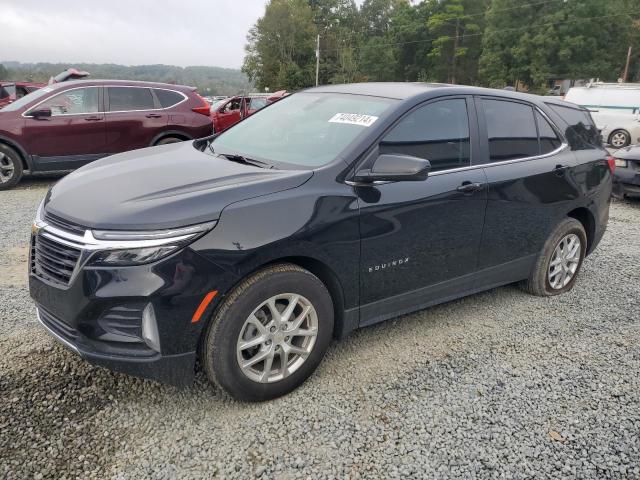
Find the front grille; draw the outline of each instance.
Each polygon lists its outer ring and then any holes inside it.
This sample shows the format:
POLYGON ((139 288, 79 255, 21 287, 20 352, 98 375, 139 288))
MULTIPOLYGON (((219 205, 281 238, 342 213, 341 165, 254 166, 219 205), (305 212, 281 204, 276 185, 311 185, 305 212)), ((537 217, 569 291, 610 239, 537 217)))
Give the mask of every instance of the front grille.
POLYGON ((40 278, 55 285, 68 286, 81 254, 81 250, 62 244, 42 235, 33 235, 31 249, 31 273, 40 278))
POLYGON ((83 236, 86 230, 81 226, 50 213, 45 213, 45 217, 44 219, 46 223, 62 230, 81 236, 83 236))
POLYGON ((41 321, 58 335, 65 339, 69 341, 73 341, 77 339, 78 335, 77 330, 67 324, 50 313, 40 307, 38 311, 41 321))

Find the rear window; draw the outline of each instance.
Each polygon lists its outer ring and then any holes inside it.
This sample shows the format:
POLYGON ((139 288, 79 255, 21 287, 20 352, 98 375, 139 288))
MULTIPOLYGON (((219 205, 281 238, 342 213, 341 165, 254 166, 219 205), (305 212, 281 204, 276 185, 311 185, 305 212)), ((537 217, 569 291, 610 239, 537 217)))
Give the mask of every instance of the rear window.
POLYGON ((150 88, 126 87, 108 87, 109 105, 109 111, 113 112, 118 111, 125 111, 148 110, 156 108, 150 88))
POLYGON ((490 162, 495 162, 537 156, 539 152, 539 146, 533 108, 528 105, 507 101, 483 99, 482 103, 486 123, 489 146, 490 162))
POLYGON ((566 128, 564 134, 568 142, 572 149, 577 150, 593 148, 595 146, 601 146, 600 134, 593 121, 590 114, 586 110, 547 103, 547 106, 560 116, 566 124, 566 128))
POLYGON ((168 108, 173 106, 183 101, 185 97, 180 93, 175 91, 162 89, 153 89, 160 103, 163 108, 168 108))

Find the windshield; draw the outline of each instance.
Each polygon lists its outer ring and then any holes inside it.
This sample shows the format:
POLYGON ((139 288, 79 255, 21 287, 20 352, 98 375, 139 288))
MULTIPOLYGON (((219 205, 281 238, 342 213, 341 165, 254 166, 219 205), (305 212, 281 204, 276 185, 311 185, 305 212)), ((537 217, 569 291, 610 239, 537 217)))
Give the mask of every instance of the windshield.
POLYGON ((52 91, 52 89, 48 87, 44 87, 26 95, 20 98, 14 102, 4 107, 0 111, 15 111, 19 110, 31 102, 36 100, 44 96, 52 91))
POLYGON ((258 159, 271 164, 289 164, 295 168, 313 168, 330 163, 350 144, 361 134, 374 124, 395 101, 391 99, 356 95, 325 93, 299 93, 279 101, 251 116, 214 139, 211 145, 216 154, 238 154, 244 157, 258 159))

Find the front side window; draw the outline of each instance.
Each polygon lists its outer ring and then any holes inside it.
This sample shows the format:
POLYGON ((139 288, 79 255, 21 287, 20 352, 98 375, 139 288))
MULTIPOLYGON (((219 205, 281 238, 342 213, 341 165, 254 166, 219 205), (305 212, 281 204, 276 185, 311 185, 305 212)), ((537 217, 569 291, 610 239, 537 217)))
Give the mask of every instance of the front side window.
MULTIPOLYGON (((88 87, 69 90, 63 92, 48 99, 41 103, 35 108, 39 109, 50 108, 53 116, 95 113, 99 111, 99 87, 88 87)), ((22 98, 27 98, 30 96, 26 96, 22 98)))
POLYGON ((539 155, 539 147, 533 107, 523 104, 507 101, 483 99, 482 101, 489 145, 490 162, 495 162, 535 156, 539 155))
POLYGON ((154 100, 150 88, 124 87, 108 87, 109 108, 109 112, 129 111, 150 110, 155 108, 154 100))
POLYGON ((222 113, 228 113, 232 111, 236 111, 240 109, 241 99, 236 99, 229 101, 224 107, 221 112, 222 113))
POLYGON ((225 154, 234 153, 275 164, 283 163, 283 168, 313 168, 327 164, 336 159, 342 151, 375 124, 396 100, 384 98, 334 93, 309 93, 294 94, 269 106, 248 117, 213 140, 211 146, 216 153, 225 154))
POLYGON ((413 156, 429 160, 431 164, 431 171, 435 171, 470 166, 470 146, 469 125, 466 101, 462 99, 447 99, 428 104, 417 109, 405 116, 383 139, 379 145, 380 154, 401 154, 413 156))

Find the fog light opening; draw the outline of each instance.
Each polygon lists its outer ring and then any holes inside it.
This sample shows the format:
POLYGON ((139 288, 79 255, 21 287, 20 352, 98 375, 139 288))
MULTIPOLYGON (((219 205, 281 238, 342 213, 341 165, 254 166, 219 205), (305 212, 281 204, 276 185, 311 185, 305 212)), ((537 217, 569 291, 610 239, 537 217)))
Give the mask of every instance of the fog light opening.
POLYGON ((155 313, 153 306, 150 302, 145 308, 142 315, 142 335, 145 342, 149 347, 159 353, 160 353, 160 342, 155 313))

